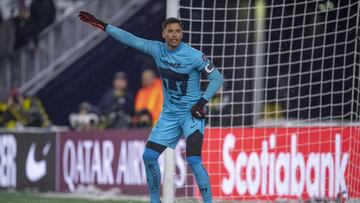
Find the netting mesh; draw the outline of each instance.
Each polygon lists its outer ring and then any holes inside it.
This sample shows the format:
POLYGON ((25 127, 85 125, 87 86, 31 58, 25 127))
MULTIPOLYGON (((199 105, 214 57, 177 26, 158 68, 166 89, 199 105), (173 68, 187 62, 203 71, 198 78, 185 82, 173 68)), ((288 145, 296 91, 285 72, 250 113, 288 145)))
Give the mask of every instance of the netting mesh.
POLYGON ((359 75, 357 45, 358 2, 354 0, 350 1, 301 1, 289 2, 284 0, 264 2, 264 7, 256 6, 256 1, 188 1, 181 1, 180 17, 185 26, 185 33, 184 40, 194 47, 203 51, 224 74, 226 82, 218 100, 214 101, 210 113, 211 118, 209 122, 211 126, 231 126, 254 125, 261 118, 268 117, 313 121, 345 120, 347 121, 357 119, 358 107, 358 81, 359 75), (262 30, 256 30, 256 11, 266 13, 264 20, 265 25, 262 30), (257 41, 257 34, 263 35, 263 41, 257 41), (263 52, 257 53, 256 46, 262 47, 263 52), (221 107, 216 105, 216 101, 222 101, 221 107), (257 60, 263 60, 262 64, 256 64, 257 60), (256 112, 255 106, 260 106, 256 112), (255 85, 260 82, 260 86, 255 85))
MULTIPOLYGON (((215 197, 221 199, 275 199, 279 197, 326 198, 338 198, 341 192, 342 197, 360 197, 360 170, 357 164, 359 160, 359 127, 354 127, 359 121, 359 3, 355 0, 344 1, 336 0, 310 0, 306 1, 266 0, 249 1, 227 0, 220 1, 212 0, 181 0, 179 14, 180 18, 184 24, 184 41, 205 53, 225 76, 225 84, 209 104, 208 127, 204 144, 205 164, 216 181, 212 180, 215 197), (238 167, 239 154, 245 153, 248 166, 250 154, 262 152, 264 144, 270 149, 271 139, 276 139, 276 144, 272 151, 276 159, 281 153, 290 152, 295 145, 297 151, 303 155, 306 168, 313 158, 312 155, 318 153, 321 158, 323 153, 328 152, 333 155, 333 164, 336 165, 335 157, 337 152, 342 153, 339 159, 344 160, 348 152, 349 157, 346 167, 346 191, 336 180, 337 176, 331 177, 331 167, 325 168, 332 161, 323 161, 325 175, 320 181, 318 188, 314 187, 317 192, 313 193, 310 186, 317 179, 316 175, 309 175, 310 185, 306 183, 302 194, 293 194, 291 185, 283 194, 277 185, 286 182, 285 168, 279 167, 279 183, 275 183, 273 194, 269 192, 272 186, 268 179, 271 175, 270 165, 264 173, 268 177, 264 182, 267 186, 260 185, 254 194, 247 186, 242 194, 241 179, 246 179, 247 173, 251 173, 249 183, 257 178, 255 166, 247 171, 238 167), (232 172, 226 164, 225 144, 230 133, 236 136, 228 155, 235 168, 232 172), (224 188, 227 183, 233 188, 228 191, 224 188), (342 149, 336 148, 338 138, 342 149), (234 182, 231 182, 231 174, 235 175, 234 182), (321 186, 323 178, 325 186, 321 186), (350 174, 356 174, 352 179, 350 174), (291 141, 294 134, 295 140, 291 141)), ((296 175, 295 181, 301 181, 301 175, 296 175)), ((206 79, 202 85, 206 87, 206 79)))

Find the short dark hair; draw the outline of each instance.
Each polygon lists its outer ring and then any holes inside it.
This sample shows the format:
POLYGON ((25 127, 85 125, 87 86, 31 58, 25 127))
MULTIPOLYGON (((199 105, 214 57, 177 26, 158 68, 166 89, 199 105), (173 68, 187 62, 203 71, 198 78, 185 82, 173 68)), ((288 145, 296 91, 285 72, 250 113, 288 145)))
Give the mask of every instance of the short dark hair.
POLYGON ((183 30, 183 25, 181 21, 178 19, 174 17, 170 17, 170 18, 165 19, 162 24, 162 28, 165 29, 168 24, 174 23, 178 23, 181 27, 183 30))

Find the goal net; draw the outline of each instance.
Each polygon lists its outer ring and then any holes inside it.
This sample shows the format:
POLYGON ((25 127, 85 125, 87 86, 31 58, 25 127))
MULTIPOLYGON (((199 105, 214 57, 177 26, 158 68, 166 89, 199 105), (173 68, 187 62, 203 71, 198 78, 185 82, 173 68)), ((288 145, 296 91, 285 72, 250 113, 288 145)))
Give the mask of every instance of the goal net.
MULTIPOLYGON (((305 1, 267 0, 220 0, 180 0, 179 16, 184 24, 184 41, 203 52, 224 75, 225 83, 223 87, 208 105, 208 115, 203 150, 203 161, 208 170, 212 185, 212 192, 215 199, 220 201, 229 200, 260 200, 297 199, 307 200, 316 199, 360 199, 360 168, 359 89, 359 2, 355 0, 342 1, 338 0, 309 0, 305 1)), ((186 185, 189 197, 200 197, 194 181, 189 181, 186 185)), ((202 84, 206 85, 205 77, 202 84)))

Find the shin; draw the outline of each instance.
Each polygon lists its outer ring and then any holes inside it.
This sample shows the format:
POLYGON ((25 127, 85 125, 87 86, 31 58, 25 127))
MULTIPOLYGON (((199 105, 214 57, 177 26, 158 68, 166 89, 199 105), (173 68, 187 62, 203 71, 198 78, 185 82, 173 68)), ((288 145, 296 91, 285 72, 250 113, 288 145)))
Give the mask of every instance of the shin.
POLYGON ((143 160, 144 162, 147 179, 148 187, 150 194, 150 202, 153 203, 159 203, 160 201, 160 182, 161 178, 159 165, 158 160, 158 159, 160 155, 166 148, 167 147, 150 141, 149 140, 144 151, 143 156, 143 160))
POLYGON ((205 203, 209 203, 212 202, 212 197, 209 178, 208 174, 202 163, 201 154, 203 135, 198 131, 196 131, 187 138, 186 157, 187 161, 194 174, 196 182, 198 186, 201 193, 203 199, 205 203))

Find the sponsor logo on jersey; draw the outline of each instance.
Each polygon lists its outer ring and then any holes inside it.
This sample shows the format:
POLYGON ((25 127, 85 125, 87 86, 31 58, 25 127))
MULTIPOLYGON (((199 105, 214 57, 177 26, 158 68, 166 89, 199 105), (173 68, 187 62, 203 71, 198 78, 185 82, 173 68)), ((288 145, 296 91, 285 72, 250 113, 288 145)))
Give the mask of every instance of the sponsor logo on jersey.
POLYGON ((181 64, 179 63, 172 63, 163 59, 161 59, 161 62, 165 64, 167 66, 168 66, 178 69, 176 68, 181 68, 181 64))
POLYGON ((207 58, 205 54, 202 54, 202 60, 205 61, 207 60, 207 58))

